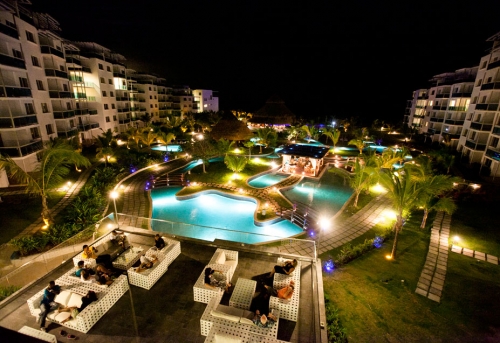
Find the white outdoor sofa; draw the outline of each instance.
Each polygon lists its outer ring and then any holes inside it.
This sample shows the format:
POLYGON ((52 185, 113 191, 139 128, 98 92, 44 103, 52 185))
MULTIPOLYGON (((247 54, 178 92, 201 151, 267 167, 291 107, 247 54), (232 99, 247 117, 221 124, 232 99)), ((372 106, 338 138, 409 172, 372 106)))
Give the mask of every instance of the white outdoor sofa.
POLYGON ((287 343, 287 341, 279 340, 276 338, 258 335, 245 331, 239 331, 223 326, 217 325, 213 325, 209 333, 204 342, 207 343, 287 343))
POLYGON ((250 311, 220 304, 221 296, 219 295, 212 298, 209 302, 200 320, 201 334, 204 336, 208 336, 213 326, 217 326, 223 329, 224 332, 238 336, 239 335, 256 335, 262 337, 260 338, 266 337, 270 339, 276 339, 277 335, 280 316, 279 311, 273 309, 273 314, 277 317, 277 321, 271 327, 267 328, 259 327, 253 323, 254 313, 250 311))
POLYGON ((226 265, 231 267, 229 278, 230 279, 232 279, 233 275, 238 264, 238 251, 227 250, 218 248, 220 249, 216 250, 209 263, 210 264, 226 265))
POLYGON ((127 272, 130 284, 149 290, 165 273, 168 269, 168 266, 181 254, 181 247, 179 241, 174 240, 163 237, 163 238, 167 246, 160 250, 151 247, 146 253, 146 257, 151 257, 156 256, 159 261, 155 263, 152 268, 144 270, 138 274, 134 268, 129 268, 127 272))
MULTIPOLYGON (((60 285, 62 289, 60 294, 56 296, 55 301, 63 306, 81 306, 81 297, 86 295, 89 290, 96 292, 98 300, 89 305, 73 319, 68 321, 63 324, 61 322, 70 316, 69 312, 54 313, 55 311, 49 313, 46 320, 48 320, 78 331, 86 334, 92 327, 120 298, 129 288, 126 276, 121 274, 110 286, 102 286, 95 284, 77 282, 76 278, 62 277, 56 280, 56 284, 60 285)), ((31 314, 36 317, 40 314, 40 304, 45 288, 29 299, 27 301, 31 314)))
POLYGON ((228 282, 231 282, 230 274, 232 269, 232 267, 228 265, 208 264, 202 271, 200 276, 197 281, 193 287, 194 301, 205 303, 207 303, 215 296, 219 295, 222 297, 224 290, 219 288, 215 288, 207 287, 204 282, 205 274, 205 269, 209 267, 212 269, 222 271, 226 276, 228 282))
MULTIPOLYGON (((290 281, 293 280, 295 284, 294 287, 294 292, 291 299, 281 299, 275 296, 271 296, 269 306, 280 311, 281 318, 296 322, 298 318, 300 294, 300 286, 301 264, 298 260, 298 264, 294 271, 289 275, 275 273, 273 281, 273 287, 276 291, 290 284, 290 281)), ((287 259, 278 258, 278 264, 284 263, 287 259)))
MULTIPOLYGON (((110 240, 111 232, 110 232, 93 243, 88 246, 94 247, 98 250, 97 254, 109 254, 112 260, 119 256, 124 250, 121 246, 115 243, 110 240)), ((74 267, 78 266, 78 261, 84 260, 86 265, 93 267, 97 266, 96 265, 96 259, 82 259, 82 252, 81 252, 73 258, 74 267)))

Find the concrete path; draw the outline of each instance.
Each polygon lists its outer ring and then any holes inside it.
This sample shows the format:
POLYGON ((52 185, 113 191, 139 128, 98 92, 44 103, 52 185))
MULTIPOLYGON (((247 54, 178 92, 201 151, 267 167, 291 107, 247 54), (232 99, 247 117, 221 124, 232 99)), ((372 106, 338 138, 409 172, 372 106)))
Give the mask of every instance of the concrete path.
POLYGON ((475 259, 488 262, 492 264, 498 265, 499 261, 498 257, 490 254, 487 254, 483 252, 476 251, 458 246, 456 245, 452 245, 451 251, 455 253, 462 254, 469 257, 475 258, 475 259))
POLYGON ((446 275, 448 255, 449 236, 451 220, 451 216, 442 212, 438 212, 433 223, 433 227, 431 230, 431 238, 427 258, 416 288, 416 293, 429 298, 431 300, 439 302, 442 296, 442 292, 446 275))

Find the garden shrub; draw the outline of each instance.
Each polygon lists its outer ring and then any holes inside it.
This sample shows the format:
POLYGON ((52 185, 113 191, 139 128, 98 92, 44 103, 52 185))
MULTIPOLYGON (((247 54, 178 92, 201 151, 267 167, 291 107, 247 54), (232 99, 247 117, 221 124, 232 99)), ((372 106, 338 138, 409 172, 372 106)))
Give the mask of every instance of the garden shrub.
POLYGON ((365 241, 353 247, 350 243, 346 244, 341 250, 334 262, 334 266, 337 267, 345 264, 370 251, 376 248, 380 248, 383 242, 388 238, 392 236, 392 231, 387 229, 384 233, 372 239, 365 239, 365 241))
POLYGON ((332 303, 328 295, 325 293, 325 306, 327 326, 327 330, 328 342, 337 342, 346 343, 348 342, 347 335, 343 326, 340 320, 338 310, 332 303))
POLYGON ((17 291, 22 287, 18 286, 0 286, 0 301, 2 301, 17 291))

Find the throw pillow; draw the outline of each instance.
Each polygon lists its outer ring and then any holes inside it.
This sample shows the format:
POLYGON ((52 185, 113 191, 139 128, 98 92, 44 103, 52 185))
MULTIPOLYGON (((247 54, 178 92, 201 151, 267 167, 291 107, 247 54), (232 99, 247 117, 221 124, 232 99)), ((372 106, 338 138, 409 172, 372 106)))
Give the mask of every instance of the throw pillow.
POLYGON ((72 293, 70 298, 67 304, 67 307, 80 307, 82 304, 82 296, 78 294, 74 293, 72 293))
POLYGON ((61 291, 54 299, 54 301, 62 305, 66 306, 72 294, 70 291, 61 291))
POLYGON ((234 336, 232 336, 225 334, 218 333, 214 335, 214 343, 240 343, 243 341, 239 338, 234 336))
POLYGON ((61 322, 65 320, 71 316, 71 313, 69 312, 59 312, 54 318, 55 321, 61 322))
POLYGON ((211 315, 215 317, 225 319, 234 322, 239 322, 240 318, 240 317, 235 316, 231 315, 221 312, 213 310, 211 311, 211 315))
POLYGON ((243 317, 240 319, 240 323, 243 324, 254 325, 254 322, 251 320, 247 318, 243 317))
POLYGON ((226 260, 225 253, 223 252, 219 252, 219 255, 216 261, 217 264, 225 265, 224 264, 226 260))

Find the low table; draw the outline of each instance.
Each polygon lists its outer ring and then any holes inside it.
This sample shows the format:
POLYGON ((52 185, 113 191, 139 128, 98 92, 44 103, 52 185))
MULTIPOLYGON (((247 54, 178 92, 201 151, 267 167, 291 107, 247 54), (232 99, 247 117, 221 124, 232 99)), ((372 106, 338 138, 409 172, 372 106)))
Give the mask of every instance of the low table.
POLYGON ((141 247, 131 247, 118 256, 112 263, 114 268, 120 269, 123 270, 128 270, 132 265, 136 263, 143 254, 144 249, 141 247))
POLYGON ((251 303, 256 289, 257 282, 253 280, 242 278, 238 278, 236 285, 233 291, 228 304, 232 307, 248 310, 250 310, 251 303))
POLYGON ((34 337, 40 340, 54 343, 58 343, 55 335, 32 328, 27 326, 23 326, 18 332, 24 334, 28 336, 34 337))

